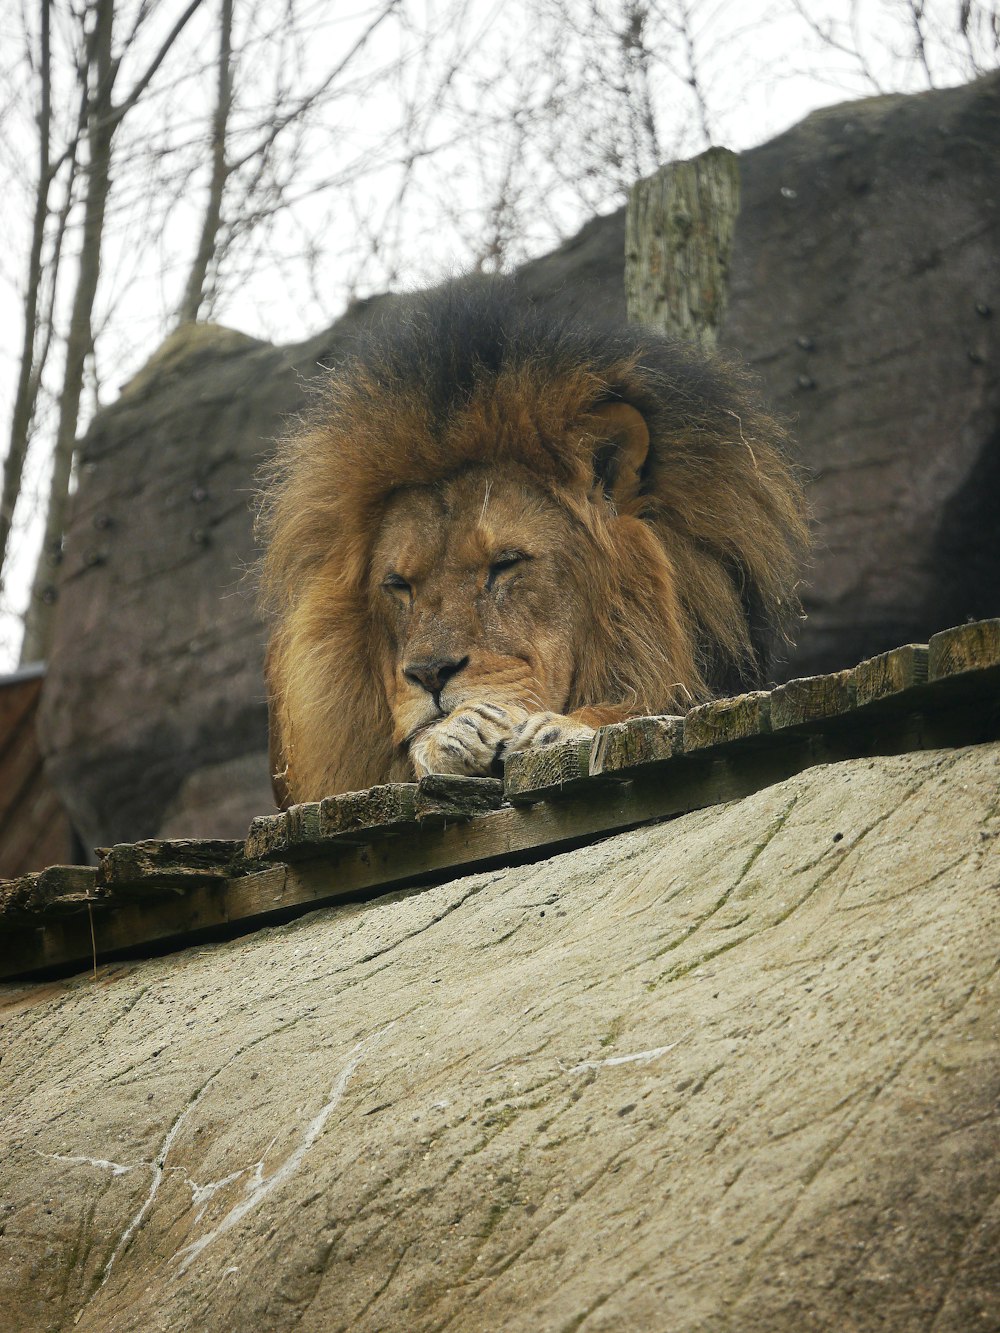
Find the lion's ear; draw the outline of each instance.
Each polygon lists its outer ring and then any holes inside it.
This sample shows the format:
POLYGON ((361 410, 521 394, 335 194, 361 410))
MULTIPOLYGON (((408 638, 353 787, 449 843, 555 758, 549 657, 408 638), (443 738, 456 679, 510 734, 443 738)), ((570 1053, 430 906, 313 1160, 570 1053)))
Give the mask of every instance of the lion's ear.
POLYGON ((633 405, 623 402, 607 402, 594 407, 592 415, 598 420, 601 439, 594 452, 594 467, 595 481, 618 510, 622 510, 639 496, 641 484, 641 473, 649 451, 650 440, 648 427, 641 413, 633 405))

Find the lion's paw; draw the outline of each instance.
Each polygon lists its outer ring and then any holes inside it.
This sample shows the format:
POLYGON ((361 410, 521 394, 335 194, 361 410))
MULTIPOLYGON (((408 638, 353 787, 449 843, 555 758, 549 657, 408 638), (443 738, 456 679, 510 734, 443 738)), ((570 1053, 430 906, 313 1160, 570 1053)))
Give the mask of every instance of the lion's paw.
POLYGON ((475 703, 458 709, 425 730, 411 744, 410 755, 418 778, 431 773, 476 776, 489 776, 495 763, 526 720, 526 711, 520 708, 509 708, 490 703, 475 703))
POLYGON ((503 753, 510 753, 533 747, 590 739, 595 733, 594 729, 567 716, 549 712, 531 714, 506 744, 503 753))

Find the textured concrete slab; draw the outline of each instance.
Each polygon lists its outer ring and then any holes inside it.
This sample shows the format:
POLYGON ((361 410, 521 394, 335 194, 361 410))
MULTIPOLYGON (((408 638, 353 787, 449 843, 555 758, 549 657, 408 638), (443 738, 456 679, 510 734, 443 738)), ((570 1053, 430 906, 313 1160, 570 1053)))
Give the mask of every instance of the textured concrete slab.
POLYGON ((1000 745, 982 746, 816 768, 753 796, 529 866, 472 876, 404 897, 322 911, 280 929, 53 984, 0 988, 0 1327, 21 1330, 540 1330, 930 1330, 951 1333, 1000 1328, 998 908, 1000 904, 1000 745))

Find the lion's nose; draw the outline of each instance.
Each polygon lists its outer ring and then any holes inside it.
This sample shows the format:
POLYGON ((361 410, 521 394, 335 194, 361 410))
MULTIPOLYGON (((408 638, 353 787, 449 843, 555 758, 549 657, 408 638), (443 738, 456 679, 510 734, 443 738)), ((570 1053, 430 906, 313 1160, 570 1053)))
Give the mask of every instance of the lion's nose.
POLYGON ((448 680, 464 668, 469 660, 467 656, 460 659, 437 659, 410 663, 404 669, 403 676, 434 694, 439 694, 448 680))

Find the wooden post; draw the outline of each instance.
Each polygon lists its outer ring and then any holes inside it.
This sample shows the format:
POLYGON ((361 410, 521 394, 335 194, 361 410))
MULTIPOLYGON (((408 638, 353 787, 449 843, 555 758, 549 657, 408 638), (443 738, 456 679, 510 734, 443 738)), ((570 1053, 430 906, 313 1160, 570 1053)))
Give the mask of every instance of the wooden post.
POLYGON ((625 289, 629 319, 714 349, 727 304, 729 263, 740 197, 738 156, 725 148, 711 148, 695 158, 666 166, 631 189, 626 216, 625 289))

